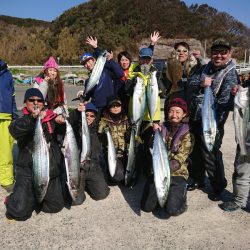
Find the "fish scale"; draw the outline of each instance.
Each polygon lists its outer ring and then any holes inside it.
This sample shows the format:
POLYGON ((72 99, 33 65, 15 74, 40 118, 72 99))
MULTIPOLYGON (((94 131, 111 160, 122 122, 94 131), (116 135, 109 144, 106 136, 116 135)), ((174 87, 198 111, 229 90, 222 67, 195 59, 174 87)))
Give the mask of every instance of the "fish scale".
POLYGON ((146 88, 147 100, 149 113, 150 115, 150 119, 152 125, 153 121, 155 114, 157 110, 158 98, 159 91, 158 86, 156 75, 156 71, 153 71, 150 80, 146 88))
POLYGON ((101 76, 104 66, 106 62, 106 54, 107 52, 105 51, 98 57, 89 79, 84 93, 86 95, 93 87, 99 83, 100 76, 101 76))
POLYGON ((202 106, 202 121, 203 133, 206 146, 209 151, 212 151, 214 146, 217 130, 217 126, 215 110, 215 105, 214 107, 215 102, 212 90, 210 86, 206 86, 204 90, 204 96, 202 106))
POLYGON ((91 146, 89 130, 86 117, 86 113, 84 110, 82 113, 81 111, 82 127, 82 144, 81 159, 81 163, 83 163, 90 155, 91 150, 91 146))
POLYGON ((107 131, 106 132, 108 144, 108 162, 109 170, 111 177, 114 177, 116 169, 116 153, 114 145, 112 138, 112 137, 109 130, 107 131))
POLYGON ((69 122, 65 119, 66 127, 66 131, 63 144, 62 152, 64 156, 65 166, 67 178, 67 185, 71 196, 73 201, 75 201, 78 195, 80 176, 80 164, 79 157, 78 148, 74 133, 72 127, 69 122))
POLYGON ((49 147, 47 143, 44 135, 40 116, 38 116, 38 117, 35 128, 34 139, 34 146, 32 154, 33 162, 33 178, 35 194, 36 198, 39 203, 41 203, 44 198, 46 194, 49 183, 49 178, 50 180, 49 173, 50 169, 49 152, 49 147))
POLYGON ((136 136, 138 136, 140 128, 144 115, 146 107, 146 90, 144 82, 142 78, 138 77, 137 76, 137 81, 135 86, 133 96, 133 100, 132 105, 133 103, 132 123, 135 123, 136 125, 136 136))
POLYGON ((166 203, 170 186, 171 179, 170 168, 168 153, 164 142, 161 134, 159 130, 156 130, 155 133, 153 145, 152 158, 153 162, 154 182, 155 184, 158 201, 161 207, 163 207, 166 203))
POLYGON ((125 179, 125 184, 126 186, 131 185, 133 180, 135 176, 135 163, 136 149, 137 151, 135 140, 135 136, 136 132, 134 128, 133 130, 132 128, 130 138, 128 159, 126 168, 125 179))
POLYGON ((248 87, 244 88, 240 86, 239 87, 237 93, 234 99, 234 111, 233 116, 235 131, 235 135, 236 141, 240 148, 240 154, 243 155, 247 155, 246 141, 247 139, 247 132, 249 120, 249 89, 248 87))

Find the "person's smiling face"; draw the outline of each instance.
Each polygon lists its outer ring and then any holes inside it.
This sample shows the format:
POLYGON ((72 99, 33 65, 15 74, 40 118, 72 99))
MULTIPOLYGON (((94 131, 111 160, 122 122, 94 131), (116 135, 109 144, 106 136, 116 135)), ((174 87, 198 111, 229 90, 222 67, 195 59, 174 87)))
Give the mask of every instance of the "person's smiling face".
POLYGON ((231 58, 231 50, 230 50, 226 48, 215 48, 211 50, 211 60, 213 64, 216 68, 219 68, 227 64, 227 63, 231 58))
POLYGON ((181 45, 179 45, 176 49, 176 51, 178 55, 178 60, 182 63, 186 61, 187 61, 189 52, 188 49, 181 45))

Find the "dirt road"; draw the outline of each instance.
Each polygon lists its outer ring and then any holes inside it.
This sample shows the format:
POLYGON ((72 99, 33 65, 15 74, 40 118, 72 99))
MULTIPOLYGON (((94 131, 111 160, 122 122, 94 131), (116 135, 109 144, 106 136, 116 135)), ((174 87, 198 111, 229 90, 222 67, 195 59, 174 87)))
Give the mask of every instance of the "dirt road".
MULTIPOLYGON (((83 205, 71 208, 70 210, 65 209, 59 213, 55 214, 33 213, 32 218, 24 222, 15 222, 6 220, 4 215, 5 209, 2 201, 0 205, 0 223, 1 249, 238 249, 250 249, 250 214, 241 210, 231 213, 224 212, 217 206, 222 202, 216 202, 210 201, 207 197, 207 193, 199 190, 193 191, 188 193, 188 211, 179 217, 172 217, 167 220, 159 219, 150 213, 148 214, 140 211, 140 200, 144 181, 142 180, 133 189, 122 187, 111 187, 111 191, 109 197, 102 201, 95 202, 88 196, 83 205)), ((224 159, 226 174, 229 184, 227 190, 224 194, 223 199, 230 199, 232 190, 231 179, 233 168, 233 163, 235 152, 234 131, 231 114, 225 126, 225 134, 223 148, 224 159)), ((1 201, 5 197, 6 193, 3 189, 0 189, 0 193, 1 201)))

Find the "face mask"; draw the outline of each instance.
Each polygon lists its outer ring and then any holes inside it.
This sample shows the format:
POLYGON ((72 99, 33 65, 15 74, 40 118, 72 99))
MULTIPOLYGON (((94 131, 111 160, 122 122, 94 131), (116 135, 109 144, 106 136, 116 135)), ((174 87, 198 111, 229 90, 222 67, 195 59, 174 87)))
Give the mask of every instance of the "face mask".
POLYGON ((150 71, 150 65, 146 64, 142 64, 141 67, 140 65, 141 71, 143 75, 147 75, 150 71))

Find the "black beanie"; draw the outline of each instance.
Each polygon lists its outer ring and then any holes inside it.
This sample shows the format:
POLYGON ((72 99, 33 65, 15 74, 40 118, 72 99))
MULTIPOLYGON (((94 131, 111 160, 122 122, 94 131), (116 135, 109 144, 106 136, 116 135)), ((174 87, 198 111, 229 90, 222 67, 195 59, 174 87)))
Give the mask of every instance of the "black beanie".
POLYGON ((25 92, 24 101, 25 104, 26 100, 33 96, 34 96, 38 97, 44 101, 44 98, 42 94, 39 89, 35 88, 31 88, 29 89, 25 92))

